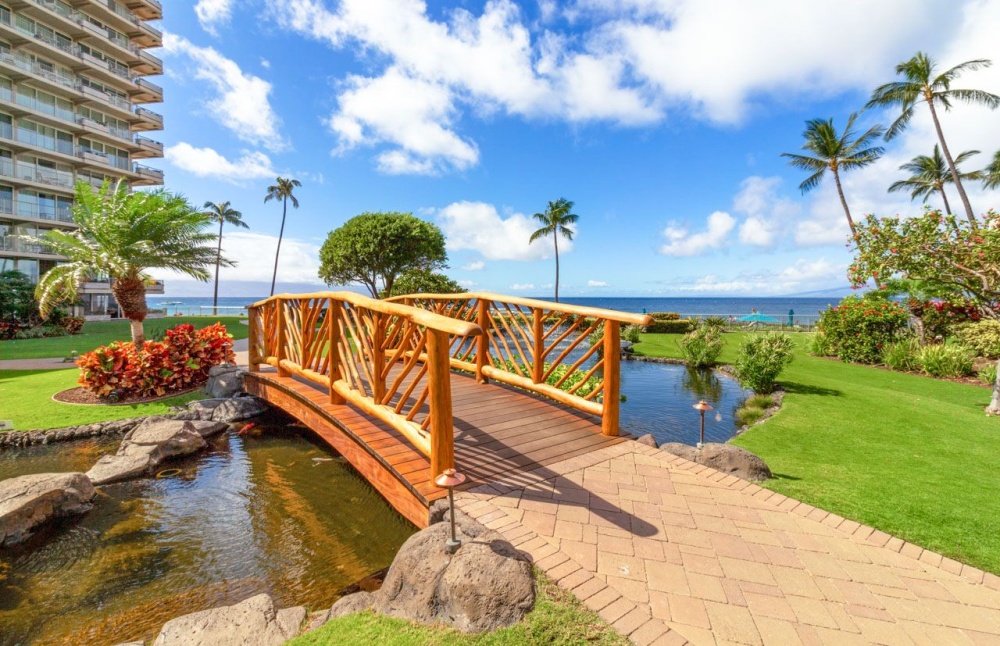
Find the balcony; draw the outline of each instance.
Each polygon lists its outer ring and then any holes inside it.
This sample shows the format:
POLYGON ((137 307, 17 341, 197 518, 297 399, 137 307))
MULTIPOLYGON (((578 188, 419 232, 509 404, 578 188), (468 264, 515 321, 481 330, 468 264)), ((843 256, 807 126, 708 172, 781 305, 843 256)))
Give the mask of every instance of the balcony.
POLYGON ((27 184, 33 187, 49 190, 57 190, 71 194, 74 183, 74 178, 71 172, 58 170, 23 161, 14 161, 8 158, 0 158, 0 176, 8 178, 13 182, 19 184, 27 184))
POLYGON ((134 103, 155 103, 163 101, 163 88, 143 78, 133 78, 133 86, 129 94, 131 99, 134 103))
POLYGON ((132 69, 136 74, 147 75, 158 75, 163 73, 163 63, 161 59, 141 49, 137 49, 136 53, 139 60, 132 65, 132 69))
POLYGON ((134 116, 139 118, 139 122, 133 124, 133 129, 139 131, 163 130, 164 124, 163 116, 157 113, 142 107, 136 107, 134 110, 134 116))
POLYGON ((136 135, 134 139, 134 144, 132 148, 133 158, 162 158, 164 153, 164 147, 162 143, 148 138, 136 135))
POLYGON ((133 173, 137 176, 133 182, 134 185, 162 185, 164 181, 164 174, 162 170, 141 165, 137 163, 133 165, 133 173))
POLYGON ((162 47, 162 32, 158 29, 144 22, 137 21, 138 31, 129 33, 130 37, 135 44, 142 48, 155 47, 162 47))
POLYGON ((49 222, 70 225, 74 224, 71 208, 67 205, 60 205, 52 204, 40 205, 36 202, 7 198, 1 198, 0 203, 0 213, 12 218, 35 221, 41 223, 49 222))
POLYGON ((24 56, 5 53, 0 53, 0 65, 13 80, 28 79, 41 82, 44 89, 64 97, 78 99, 80 95, 79 85, 75 76, 69 77, 46 70, 37 63, 24 56))
POLYGON ((157 20, 162 18, 162 4, 157 0, 125 0, 124 4, 141 20, 157 20))

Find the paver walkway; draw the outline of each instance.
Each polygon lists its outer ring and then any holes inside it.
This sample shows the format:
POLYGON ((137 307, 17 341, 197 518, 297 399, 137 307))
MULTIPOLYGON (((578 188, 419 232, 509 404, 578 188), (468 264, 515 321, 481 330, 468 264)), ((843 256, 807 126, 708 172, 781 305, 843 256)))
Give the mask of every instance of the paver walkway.
POLYGON ((536 565, 638 644, 874 644, 1000 644, 1000 578, 752 484, 634 442, 627 442, 461 494, 458 506, 533 556, 536 565))

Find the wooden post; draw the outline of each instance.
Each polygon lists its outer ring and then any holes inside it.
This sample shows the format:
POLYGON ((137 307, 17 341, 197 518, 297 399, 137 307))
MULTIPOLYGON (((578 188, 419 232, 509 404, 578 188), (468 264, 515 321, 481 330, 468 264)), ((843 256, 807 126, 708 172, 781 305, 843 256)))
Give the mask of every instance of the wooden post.
POLYGON ((338 348, 340 343, 340 331, 339 322, 342 315, 342 304, 337 300, 330 298, 326 317, 328 322, 327 331, 327 336, 329 363, 329 375, 330 381, 329 400, 331 404, 345 404, 344 398, 335 391, 333 387, 334 383, 342 378, 340 359, 338 348))
POLYGON ((285 301, 279 298, 275 301, 277 308, 277 333, 276 338, 277 342, 276 355, 278 365, 277 368, 279 377, 288 377, 289 373, 287 369, 282 367, 281 363, 286 357, 286 346, 287 328, 285 301))
POLYGON ((477 316, 477 323, 482 331, 477 341, 476 366, 476 371, 477 381, 482 384, 488 383, 488 379, 483 375, 483 368, 487 365, 487 361, 489 352, 489 339, 490 327, 489 310, 490 302, 480 298, 477 302, 478 313, 477 316))
POLYGON ((533 347, 532 351, 533 359, 533 366, 532 381, 537 384, 541 382, 544 373, 543 352, 543 333, 544 313, 541 308, 533 308, 533 347))
POLYGON ((375 382, 371 384, 374 398, 376 404, 381 404, 385 394, 385 381, 382 375, 385 365, 385 350, 384 346, 386 334, 385 327, 385 315, 377 312, 372 312, 373 324, 371 343, 372 351, 372 378, 375 382))
POLYGON ((260 371, 259 364, 259 358, 256 354, 262 332, 257 319, 259 314, 258 308, 251 306, 248 310, 249 321, 248 342, 248 364, 249 372, 255 373, 260 371))
POLYGON ((454 432, 451 389, 450 352, 449 333, 437 330, 427 329, 427 344, 428 362, 427 366, 428 386, 428 399, 431 420, 429 428, 431 435, 430 476, 432 481, 440 475, 445 469, 454 468, 454 432))
POLYGON ((604 364, 604 383, 602 425, 602 433, 607 436, 619 436, 620 388, 620 322, 605 319, 603 344, 604 364))

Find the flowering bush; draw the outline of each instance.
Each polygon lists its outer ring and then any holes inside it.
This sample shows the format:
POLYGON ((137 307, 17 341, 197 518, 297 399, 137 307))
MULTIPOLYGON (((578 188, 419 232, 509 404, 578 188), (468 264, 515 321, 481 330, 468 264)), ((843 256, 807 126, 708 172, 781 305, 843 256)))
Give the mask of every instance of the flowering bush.
POLYGON ((141 352, 136 352, 133 343, 116 342, 80 356, 76 363, 82 370, 77 383, 100 397, 106 397, 114 391, 126 396, 162 396, 168 393, 190 388, 207 380, 208 372, 212 366, 235 361, 232 338, 223 325, 218 323, 199 330, 188 324, 181 324, 167 331, 163 341, 146 341, 141 352))
POLYGON ((972 301, 942 301, 934 300, 922 301, 911 298, 907 304, 909 311, 922 320, 926 342, 932 342, 936 339, 944 339, 951 335, 953 326, 961 323, 981 321, 980 309, 972 301))
POLYGON ((853 295, 845 298, 835 307, 831 307, 822 313, 818 327, 821 332, 835 349, 837 356, 846 361, 874 364, 881 362, 883 347, 904 337, 908 318, 907 314, 898 303, 878 298, 860 298, 853 295))
POLYGON ((21 329, 21 325, 19 323, 7 321, 0 321, 0 340, 10 340, 15 338, 17 334, 21 329))

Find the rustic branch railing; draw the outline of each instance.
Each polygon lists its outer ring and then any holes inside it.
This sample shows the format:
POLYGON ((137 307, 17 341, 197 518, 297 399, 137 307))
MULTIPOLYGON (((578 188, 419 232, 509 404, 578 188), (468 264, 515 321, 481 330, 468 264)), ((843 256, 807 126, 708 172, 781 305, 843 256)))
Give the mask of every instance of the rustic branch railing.
POLYGON ((348 403, 392 426, 429 459, 432 479, 448 468, 454 468, 453 427, 450 368, 450 350, 452 338, 475 339, 483 333, 477 324, 442 316, 418 308, 377 300, 349 292, 322 292, 318 293, 274 296, 249 307, 249 361, 251 371, 257 372, 261 363, 276 367, 280 376, 294 375, 327 388, 331 403, 348 403))
POLYGON ((460 294, 417 294, 390 298, 387 302, 401 302, 468 324, 475 323, 485 333, 478 336, 451 335, 450 344, 451 367, 475 373, 480 381, 491 379, 538 393, 582 411, 602 418, 602 430, 605 435, 616 436, 619 432, 620 377, 620 326, 624 324, 649 325, 653 321, 647 316, 488 293, 464 293, 460 294))

